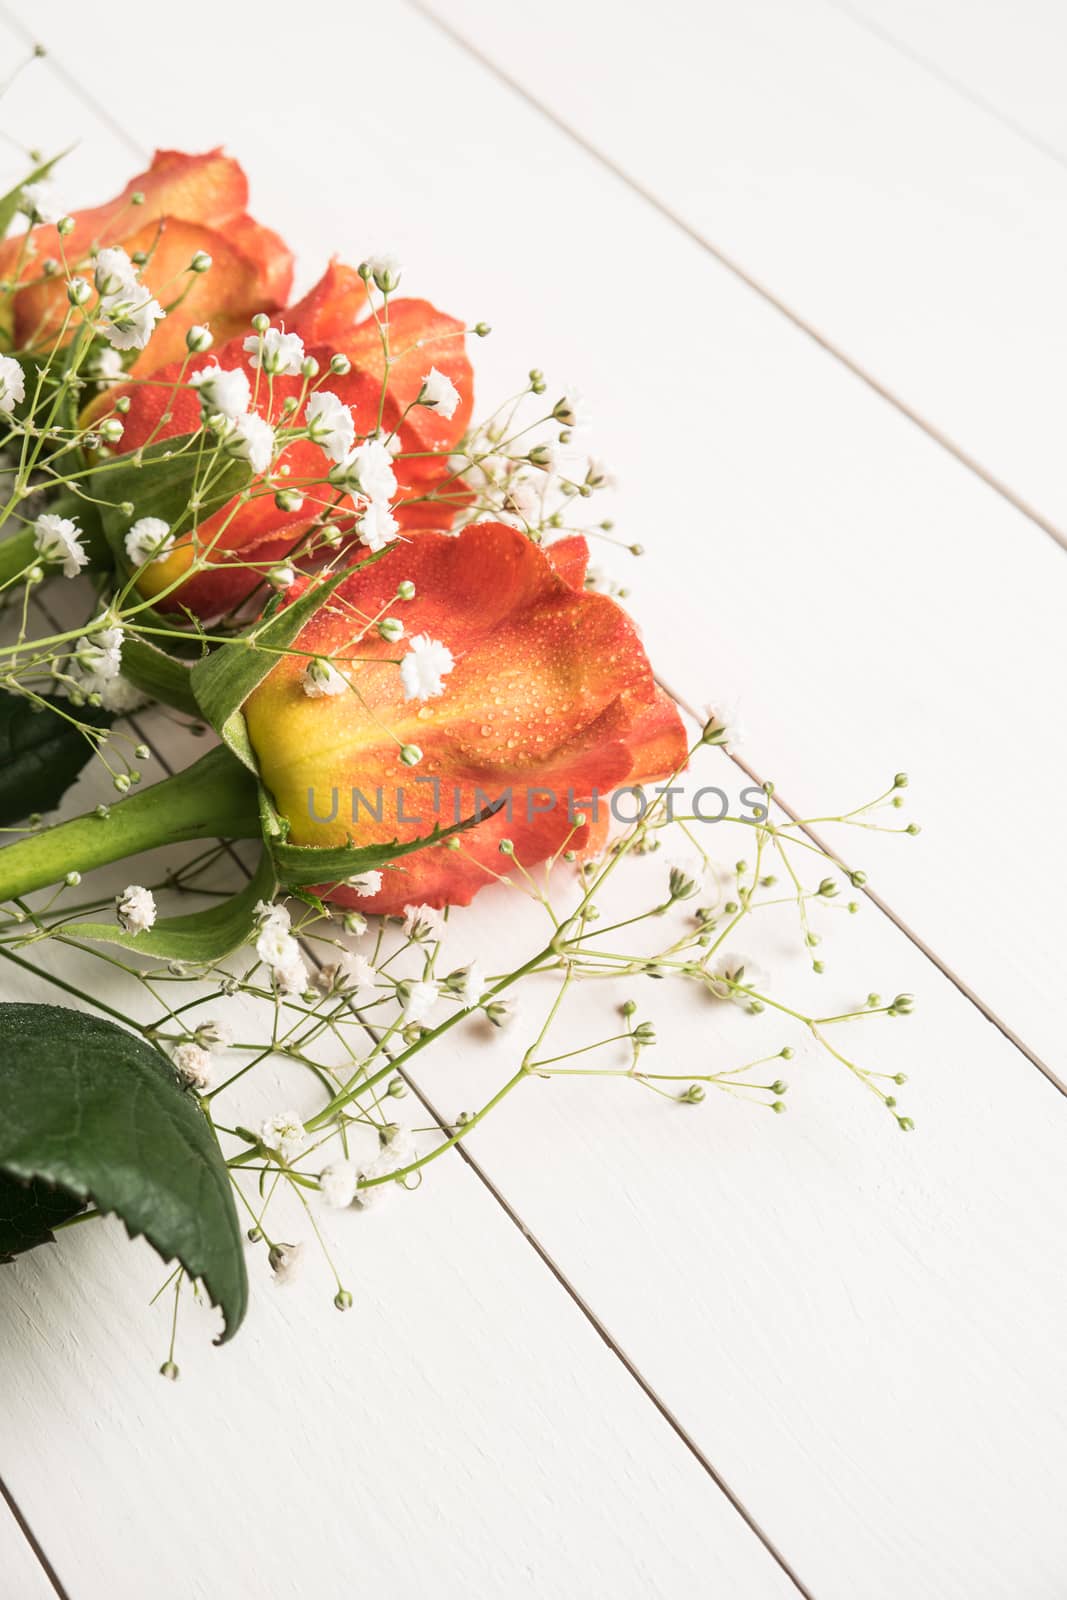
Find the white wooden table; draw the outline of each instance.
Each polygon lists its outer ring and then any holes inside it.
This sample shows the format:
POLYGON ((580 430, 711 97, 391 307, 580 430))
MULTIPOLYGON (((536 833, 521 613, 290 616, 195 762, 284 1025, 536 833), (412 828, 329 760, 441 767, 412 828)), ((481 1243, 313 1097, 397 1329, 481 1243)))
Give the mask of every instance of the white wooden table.
MULTIPOLYGON (((535 9, 470 0, 228 8, 198 0, 121 12, 3 0, 6 63, 39 32, 51 56, 22 76, 0 107, 4 127, 49 150, 80 138, 62 179, 71 205, 107 195, 155 143, 193 149, 224 140, 251 173, 254 210, 298 245, 305 284, 328 256, 395 247, 433 298, 499 330, 478 354, 485 395, 534 364, 578 379, 596 407, 598 440, 622 479, 617 515, 648 548, 633 599, 656 663, 683 703, 740 692, 751 736, 745 757, 798 808, 864 796, 907 764, 925 829, 918 842, 868 840, 862 856, 876 893, 826 981, 847 1002, 873 969, 921 998, 906 1041, 915 1136, 902 1140, 847 1083, 814 1074, 784 1119, 723 1105, 684 1117, 592 1089, 537 1095, 491 1119, 424 1187, 349 1238, 358 1312, 337 1318, 323 1294, 260 1285, 242 1337, 215 1351, 208 1313, 183 1344, 180 1385, 157 1378, 156 1258, 112 1228, 78 1230, 3 1275, 0 1590, 3 1599, 349 1595, 765 1600, 1060 1600, 1067 1594, 1064 1137, 1063 918, 1067 841, 1055 810, 1067 776, 1067 481, 1063 392, 1067 360, 1067 117, 1061 85, 1067 20, 1053 0, 756 0, 745 7, 720 0, 541 0, 535 9)), ((482 1066, 457 1048, 419 1088, 450 1118, 467 1102, 482 1066)), ((184 759, 165 723, 148 721, 161 762, 184 759)), ((492 903, 471 914, 469 939, 498 936, 492 903)), ((683 1015, 676 1046, 697 1056, 708 1042, 683 1015)), ((18 996, 55 998, 28 980, 18 996)))

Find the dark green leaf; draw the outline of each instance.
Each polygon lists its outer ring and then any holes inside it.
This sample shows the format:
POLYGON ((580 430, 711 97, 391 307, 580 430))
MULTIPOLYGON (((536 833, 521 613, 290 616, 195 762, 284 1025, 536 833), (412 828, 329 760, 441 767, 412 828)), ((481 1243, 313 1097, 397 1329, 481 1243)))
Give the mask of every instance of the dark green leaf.
POLYGON ((237 1331, 247 1307, 247 1280, 242 1242, 228 1172, 209 1126, 194 1100, 181 1089, 172 1066, 163 1053, 111 1022, 60 1006, 0 1004, 0 1171, 14 1179, 42 1180, 121 1218, 131 1236, 145 1236, 166 1262, 176 1258, 191 1277, 200 1279, 225 1319, 223 1342, 237 1331))
POLYGON ((0 1173, 0 1263, 9 1262, 17 1255, 44 1243, 54 1242, 53 1228, 84 1210, 85 1202, 67 1191, 36 1180, 24 1182, 0 1173))
POLYGON ((124 932, 116 923, 76 923, 66 926, 65 933, 70 936, 120 945, 144 955, 196 964, 217 961, 248 942, 255 926, 254 908, 259 900, 271 901, 278 886, 269 854, 264 852, 254 877, 240 892, 225 900, 193 913, 158 919, 151 929, 137 935, 124 932))
POLYGON ((73 716, 97 728, 106 729, 112 719, 106 712, 86 707, 73 712, 69 702, 47 697, 47 708, 35 710, 31 701, 0 689, 0 827, 14 824, 33 812, 53 810, 95 751, 92 742, 68 720, 73 716))

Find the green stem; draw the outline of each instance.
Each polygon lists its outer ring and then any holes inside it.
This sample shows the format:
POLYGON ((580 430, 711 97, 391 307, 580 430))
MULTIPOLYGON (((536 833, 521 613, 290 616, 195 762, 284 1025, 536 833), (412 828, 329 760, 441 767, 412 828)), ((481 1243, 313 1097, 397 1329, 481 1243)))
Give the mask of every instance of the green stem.
POLYGON ((106 818, 90 813, 25 837, 0 850, 0 903, 62 881, 70 871, 83 872, 168 843, 207 838, 258 838, 261 832, 255 779, 226 748, 218 746, 186 770, 146 790, 132 794, 111 808, 106 818))

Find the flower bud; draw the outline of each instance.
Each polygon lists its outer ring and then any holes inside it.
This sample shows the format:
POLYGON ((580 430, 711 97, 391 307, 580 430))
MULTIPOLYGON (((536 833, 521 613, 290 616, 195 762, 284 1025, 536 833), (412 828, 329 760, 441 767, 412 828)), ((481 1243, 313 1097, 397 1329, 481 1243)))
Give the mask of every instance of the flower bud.
POLYGON ((194 324, 186 332, 186 346, 190 353, 202 353, 208 350, 213 342, 213 337, 208 327, 194 324))
POLYGON ((414 744, 404 744, 400 751, 400 760, 407 766, 412 767, 419 764, 423 758, 423 753, 420 747, 414 744))
POLYGON ((68 281, 67 288, 67 296, 71 306, 80 307, 87 303, 92 293, 92 288, 86 279, 80 276, 75 276, 68 281))
POLYGON ((388 643, 394 643, 403 638, 405 631, 405 626, 398 618, 386 617, 377 624, 377 630, 380 637, 388 643))
POLYGON ((330 370, 332 374, 339 376, 344 376, 351 372, 351 362, 349 358, 341 352, 337 352, 331 357, 330 364, 330 370))
POLYGON ((251 327, 258 333, 262 335, 270 328, 270 318, 264 313, 261 312, 254 315, 251 319, 251 327))
POLYGON ((292 565, 285 563, 271 568, 267 574, 267 579, 271 586, 281 593, 286 590, 296 581, 296 573, 292 565))
POLYGON ((274 501, 278 509, 287 512, 299 512, 304 503, 302 494, 293 489, 282 489, 275 494, 274 501))
POLYGON ((117 443, 122 437, 124 430, 123 423, 116 418, 107 418, 100 425, 98 430, 100 438, 108 444, 117 443))
POLYGON ((412 600, 415 596, 416 591, 415 584, 409 580, 404 580, 399 583, 396 593, 397 598, 406 601, 412 600))

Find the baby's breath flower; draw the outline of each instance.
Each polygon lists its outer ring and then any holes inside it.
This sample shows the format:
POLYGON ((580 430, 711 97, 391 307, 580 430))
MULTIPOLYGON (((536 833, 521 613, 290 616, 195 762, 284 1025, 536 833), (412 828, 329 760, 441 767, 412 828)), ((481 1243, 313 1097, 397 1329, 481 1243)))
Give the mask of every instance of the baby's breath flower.
POLYGON ((744 990, 765 988, 768 980, 765 971, 750 958, 740 954, 728 952, 721 955, 713 968, 709 983, 710 992, 717 998, 731 1001, 742 1006, 749 1006, 751 996, 744 990))
POLYGON ((445 931, 445 920, 442 912, 427 905, 406 905, 404 909, 404 932, 410 938, 418 941, 443 938, 445 931))
POLYGON ((195 1042, 186 1042, 181 1044, 174 1050, 172 1059, 176 1068, 187 1084, 199 1090, 205 1090, 210 1088, 212 1060, 210 1053, 195 1042))
POLYGON ((397 987, 403 1010, 403 1018, 405 1022, 422 1024, 426 1023, 439 999, 438 984, 429 980, 412 980, 403 982, 397 987))
POLYGON ((34 224, 55 224, 61 213, 54 199, 53 185, 46 180, 24 184, 19 195, 18 209, 34 224))
POLYGON ((563 395, 553 408, 553 417, 565 427, 576 430, 587 427, 591 420, 591 412, 583 393, 575 386, 567 384, 563 395))
POLYGON ((453 417, 461 399, 459 391, 447 376, 432 366, 429 373, 425 375, 418 403, 423 406, 435 409, 443 417, 449 420, 453 417))
POLYGON ((737 700, 728 703, 708 704, 705 708, 705 724, 702 737, 705 744, 723 746, 730 754, 740 748, 745 742, 745 730, 739 714, 737 700))
POLYGON ((371 502, 390 502, 397 492, 397 484, 390 451, 382 440, 371 437, 347 453, 330 473, 330 482, 371 502))
POLYGON ((398 285, 403 271, 402 263, 394 253, 380 253, 368 258, 362 265, 366 275, 371 277, 381 292, 392 293, 398 285))
POLYGON ((380 550, 398 533, 399 526, 386 501, 371 502, 356 524, 362 543, 373 552, 380 550))
POLYGON ((308 1139, 303 1120, 296 1111, 286 1110, 265 1119, 260 1127, 259 1136, 262 1144, 271 1150, 276 1151, 284 1162, 292 1162, 306 1147, 308 1139))
POLYGON ((120 381, 126 375, 122 353, 106 345, 96 347, 86 363, 85 371, 87 376, 102 384, 110 384, 120 381))
POLYGON ((253 413, 247 413, 234 419, 233 430, 226 440, 226 447, 229 453, 248 462, 254 474, 261 474, 267 471, 271 464, 275 441, 274 431, 266 420, 253 413))
POLYGON ((132 525, 125 537, 125 546, 127 557, 135 568, 162 560, 173 549, 175 541, 170 534, 170 526, 165 520, 155 517, 146 517, 140 519, 132 525))
POLYGON ((357 1001, 364 1003, 375 997, 376 975, 374 967, 365 956, 354 952, 346 952, 340 964, 344 985, 356 991, 357 1001))
POLYGON ((25 398, 25 381, 23 368, 19 362, 8 356, 0 356, 0 413, 10 414, 16 404, 25 398))
POLYGON ((305 352, 302 340, 295 333, 286 333, 279 329, 268 327, 265 332, 247 337, 243 343, 243 348, 249 355, 251 368, 256 369, 261 367, 268 374, 274 376, 299 375, 305 352))
POLYGON ((39 555, 46 561, 60 563, 65 577, 74 579, 90 558, 80 543, 81 533, 73 520, 52 514, 41 514, 34 523, 34 545, 39 555))
POLYGON ((218 413, 234 422, 247 413, 252 398, 248 377, 242 369, 222 369, 217 362, 211 362, 190 376, 190 385, 199 392, 202 410, 205 416, 218 413))
POLYGON ((274 1274, 276 1284, 280 1286, 288 1286, 298 1274, 301 1264, 304 1245, 279 1242, 271 1246, 268 1257, 269 1264, 274 1274))
POLYGON ((326 658, 316 657, 309 661, 302 675, 302 685, 304 694, 310 698, 331 697, 345 693, 349 686, 344 676, 326 658))
POLYGON ((319 1184, 321 1196, 324 1204, 335 1209, 344 1209, 351 1205, 355 1196, 357 1179, 357 1170, 354 1163, 347 1161, 339 1161, 328 1166, 319 1174, 319 1184))
POLYGON ((118 247, 107 247, 98 252, 95 260, 94 281, 98 294, 102 297, 114 296, 124 292, 135 292, 140 288, 134 266, 126 251, 118 247))
POLYGON ((439 696, 444 690, 444 676, 454 668, 455 662, 451 652, 445 645, 426 634, 418 634, 411 639, 409 650, 402 659, 400 670, 405 699, 424 699, 439 696))
POLYGON ((375 1158, 361 1167, 358 1174, 360 1185, 356 1191, 355 1200, 362 1208, 367 1209, 381 1202, 393 1185, 382 1182, 363 1187, 369 1180, 386 1178, 395 1174, 410 1165, 416 1158, 416 1149, 408 1131, 397 1127, 387 1136, 375 1158))
POLYGON ((352 889, 358 896, 364 898, 371 897, 379 892, 382 886, 382 873, 377 870, 370 870, 349 877, 346 881, 348 887, 352 889))
POLYGON ((448 992, 460 999, 468 1006, 479 1003, 490 987, 480 964, 476 960, 451 973, 445 981, 445 986, 448 992))
POLYGON ((155 900, 151 892, 140 885, 129 885, 116 899, 116 916, 124 931, 135 935, 151 929, 156 920, 157 912, 155 900))
POLYGON ((342 463, 352 450, 355 433, 355 424, 351 411, 333 392, 320 390, 309 396, 305 414, 311 439, 320 445, 328 456, 336 463, 342 463))

